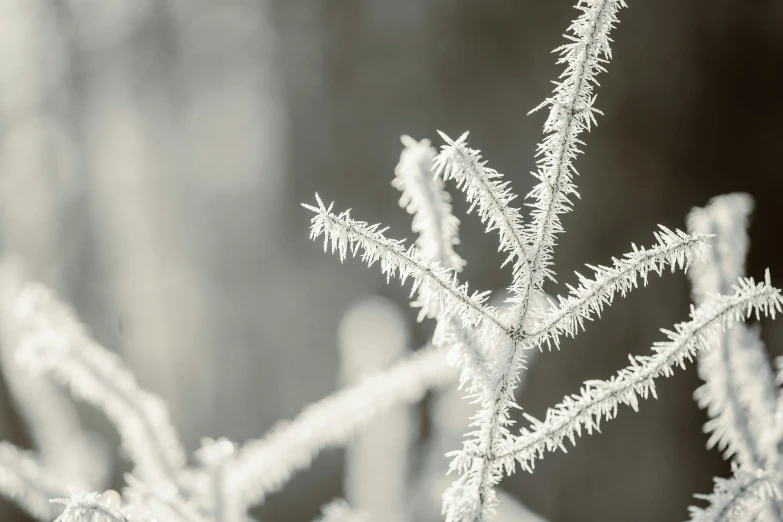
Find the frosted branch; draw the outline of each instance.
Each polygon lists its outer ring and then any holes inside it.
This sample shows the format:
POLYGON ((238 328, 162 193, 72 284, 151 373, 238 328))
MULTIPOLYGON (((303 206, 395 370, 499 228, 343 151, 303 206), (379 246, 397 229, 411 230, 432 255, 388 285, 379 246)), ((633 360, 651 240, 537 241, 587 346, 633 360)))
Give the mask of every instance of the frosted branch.
MULTIPOLYGON (((419 235, 416 242, 420 257, 427 262, 459 272, 466 262, 453 252, 452 246, 459 243, 457 235, 459 221, 451 214, 450 197, 444 188, 443 180, 432 173, 435 151, 429 144, 429 139, 418 142, 407 136, 403 136, 402 140, 406 147, 402 152, 400 162, 395 171, 396 177, 392 185, 403 192, 399 205, 415 215, 411 229, 419 235)), ((438 346, 450 346, 450 364, 462 368, 460 380, 462 384, 478 382, 488 385, 488 373, 478 341, 470 329, 464 328, 456 318, 449 320, 438 318, 438 322, 433 340, 438 346)), ((419 299, 412 305, 419 306, 438 297, 422 295, 423 288, 419 288, 419 299)), ((454 282, 458 283, 455 275, 454 282)))
POLYGON ((615 295, 619 293, 623 297, 637 286, 640 277, 644 286, 648 283, 649 272, 655 272, 660 276, 668 264, 672 272, 678 268, 686 272, 694 257, 700 258, 706 249, 705 241, 708 236, 701 234, 688 235, 678 230, 673 231, 660 225, 660 231, 655 233, 657 244, 649 249, 633 247, 633 252, 625 254, 621 259, 613 258, 613 267, 599 266, 588 266, 594 273, 591 280, 578 273, 579 285, 575 288, 569 286, 571 292, 567 298, 558 297, 558 305, 552 307, 532 329, 532 331, 524 335, 524 341, 531 346, 539 346, 545 342, 550 350, 552 342, 559 348, 559 337, 564 334, 573 337, 585 327, 585 321, 590 320, 592 315, 600 315, 606 305, 611 304, 615 295))
POLYGON ((316 196, 318 206, 302 205, 316 214, 311 221, 311 240, 323 235, 325 252, 331 246, 331 252, 337 251, 342 262, 350 251, 354 256, 362 249, 362 260, 370 266, 377 261, 388 280, 397 275, 403 284, 409 277, 413 279, 411 294, 420 289, 422 314, 427 317, 437 317, 446 322, 456 315, 467 325, 477 326, 484 320, 493 323, 505 331, 509 328, 496 318, 493 310, 484 304, 488 292, 469 294, 467 284, 457 286, 453 273, 437 264, 431 265, 421 259, 415 247, 405 247, 403 241, 386 238, 378 225, 369 225, 365 222, 352 219, 349 210, 336 215, 316 196))
POLYGON ((67 483, 59 478, 51 475, 49 471, 41 467, 35 457, 7 442, 0 442, 0 494, 14 501, 31 515, 42 521, 48 522, 63 510, 59 507, 51 504, 49 500, 68 495, 67 483))
POLYGON ((765 500, 775 502, 783 498, 780 487, 782 478, 778 472, 764 471, 750 472, 736 469, 733 477, 728 479, 716 478, 714 491, 708 495, 695 495, 695 497, 708 501, 709 505, 705 508, 690 507, 690 522, 726 522, 742 520, 750 520, 752 512, 758 510, 765 500))
POLYGON ((308 466, 322 449, 344 444, 375 416, 397 405, 419 401, 428 390, 454 381, 453 370, 446 365, 444 353, 439 348, 429 347, 420 350, 384 372, 369 376, 356 385, 339 391, 305 408, 296 419, 273 430, 264 438, 246 443, 239 453, 228 478, 229 489, 236 492, 249 504, 260 503, 267 493, 277 489, 290 479, 295 472, 308 466))
POLYGON ((567 65, 554 90, 554 94, 531 112, 549 105, 550 111, 544 126, 545 139, 537 146, 537 172, 533 175, 540 181, 526 197, 532 198, 531 223, 525 228, 530 241, 533 246, 529 253, 532 276, 531 289, 541 289, 545 279, 554 279, 554 273, 551 268, 553 251, 557 235, 563 232, 559 215, 571 210, 571 196, 578 196, 572 178, 576 171, 572 164, 579 152, 578 145, 582 144, 578 137, 584 130, 590 130, 591 125, 596 123, 595 116, 599 111, 593 107, 596 97, 593 93, 597 74, 605 69, 602 64, 607 62, 611 57, 609 34, 617 20, 617 11, 626 5, 624 0, 579 0, 575 8, 583 12, 569 27, 568 43, 554 50, 560 54, 558 63, 567 65))
MULTIPOLYGON (((779 290, 771 287, 768 271, 765 282, 757 284, 751 279, 740 279, 732 296, 717 296, 692 311, 690 321, 675 325, 675 332, 663 330, 669 340, 654 344, 652 356, 629 356, 631 365, 620 371, 608 381, 586 381, 578 394, 566 397, 561 403, 549 410, 543 422, 529 417, 531 429, 524 428, 514 443, 512 451, 495 456, 498 464, 513 468, 512 458, 516 459, 525 470, 532 471, 535 460, 542 457, 546 451, 565 450, 564 439, 568 438, 573 445, 583 429, 589 434, 598 429, 601 419, 613 419, 620 404, 630 405, 636 412, 640 398, 655 397, 655 379, 662 376, 669 377, 676 366, 684 367, 686 360, 691 360, 696 353, 710 348, 712 335, 755 313, 757 318, 764 314, 773 317, 781 310, 782 297, 779 290)), ((469 468, 473 463, 466 458, 462 465, 469 468)))
MULTIPOLYGON (((776 394, 774 379, 758 329, 751 329, 739 323, 729 331, 719 333, 712 339, 713 349, 702 353, 699 358, 699 375, 705 382, 694 394, 700 406, 706 409, 711 419, 705 424, 705 430, 711 434, 707 447, 718 445, 726 458, 736 454, 739 463, 750 469, 760 468, 779 459, 773 432, 776 394)), ((707 251, 705 263, 695 263, 690 273, 693 286, 693 299, 698 305, 711 293, 725 293, 732 283, 744 274, 745 259, 748 247, 747 224, 753 203, 749 195, 736 193, 713 198, 706 207, 693 209, 688 217, 689 230, 695 233, 714 233, 713 248, 707 251)))
POLYGON ((131 513, 112 500, 98 493, 90 493, 80 492, 74 494, 68 499, 56 499, 56 503, 65 504, 65 508, 55 522, 154 522, 154 520, 131 513))
POLYGON ((178 522, 213 522, 218 519, 207 519, 199 513, 199 509, 190 502, 183 498, 182 493, 173 483, 169 482, 146 483, 131 475, 125 475, 128 486, 124 489, 123 493, 129 504, 134 506, 148 518, 155 520, 178 522))
POLYGON ((226 438, 215 439, 205 438, 195 456, 208 476, 209 499, 208 503, 213 522, 244 522, 246 510, 244 504, 228 486, 228 476, 234 461, 236 450, 235 445, 226 438))
POLYGON ((531 281, 531 274, 527 254, 521 212, 511 204, 517 196, 511 192, 508 181, 503 181, 503 175, 488 167, 478 151, 468 147, 466 141, 468 133, 462 134, 457 140, 453 140, 443 133, 439 132, 446 143, 435 160, 435 167, 439 176, 445 180, 454 179, 458 188, 464 192, 471 206, 469 211, 475 208, 480 219, 487 227, 486 232, 498 231, 499 239, 499 250, 508 254, 502 266, 508 263, 512 264, 513 283, 511 287, 512 299, 526 308, 529 297, 528 289, 531 281))
POLYGON ((413 216, 412 230, 419 235, 415 243, 421 258, 432 261, 438 261, 442 267, 459 272, 466 263, 454 250, 454 246, 459 244, 459 220, 452 214, 451 197, 445 190, 443 180, 433 174, 433 162, 436 152, 427 139, 417 141, 408 136, 402 136, 401 140, 405 147, 401 154, 392 185, 402 193, 398 204, 413 216))
POLYGON ((135 473, 142 479, 153 481, 164 479, 175 480, 186 460, 185 454, 170 420, 167 409, 160 399, 140 389, 133 375, 116 355, 107 351, 89 338, 84 329, 66 306, 56 300, 46 288, 36 284, 30 284, 21 293, 16 306, 17 318, 26 325, 27 331, 20 347, 18 361, 25 367, 35 372, 49 375, 76 396, 104 411, 117 427, 128 455, 136 467, 135 473))
POLYGON ((108 453, 105 441, 96 434, 88 431, 83 427, 73 402, 51 379, 19 370, 16 360, 17 350, 24 331, 24 324, 17 320, 14 310, 18 298, 27 281, 22 261, 11 256, 3 256, 0 260, 0 355, 5 381, 17 412, 23 419, 32 438, 41 465, 64 479, 68 479, 71 486, 87 489, 99 488, 106 480, 108 469, 108 453))
MULTIPOLYGON (((496 340, 495 344, 505 345, 506 350, 496 350, 500 356, 490 363, 499 373, 492 385, 476 394, 482 410, 473 418, 472 426, 478 428, 475 437, 465 442, 463 453, 483 455, 490 460, 510 444, 509 423, 509 409, 516 406, 513 394, 525 361, 523 350, 532 348, 545 342, 558 344, 560 334, 575 336, 592 314, 600 314, 606 304, 611 302, 616 293, 623 295, 637 286, 640 276, 645 286, 650 272, 661 274, 665 267, 686 269, 694 254, 698 255, 704 247, 703 236, 693 236, 661 227, 661 231, 655 234, 658 244, 650 249, 633 247, 633 252, 613 261, 613 267, 593 266, 594 279, 590 280, 580 275, 580 285, 572 290, 569 298, 560 298, 559 306, 553 306, 533 328, 531 333, 521 332, 513 342, 496 340)), ((502 477, 498 467, 488 463, 480 463, 471 474, 447 493, 447 520, 461 520, 465 513, 472 513, 469 517, 482 517, 492 512, 495 495, 492 488, 502 477), (473 493, 465 493, 465 488, 473 489, 473 493)), ((460 470, 459 454, 453 466, 460 470)))

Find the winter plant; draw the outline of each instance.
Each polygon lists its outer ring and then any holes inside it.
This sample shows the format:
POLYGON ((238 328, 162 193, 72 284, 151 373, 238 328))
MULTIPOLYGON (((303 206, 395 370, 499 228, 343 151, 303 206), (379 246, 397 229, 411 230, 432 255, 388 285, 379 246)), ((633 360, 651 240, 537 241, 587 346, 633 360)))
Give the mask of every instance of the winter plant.
MULTIPOLYGON (((35 439, 38 451, 24 451, 8 443, 0 443, 0 491, 43 522, 121 522, 144 521, 233 522, 252 520, 247 511, 285 483, 327 447, 346 445, 380 412, 397 412, 383 420, 398 423, 379 434, 400 433, 392 442, 404 444, 405 405, 419 401, 429 389, 452 387, 439 403, 454 399, 458 383, 473 413, 460 448, 450 452, 453 481, 442 498, 442 513, 448 522, 539 519, 521 506, 503 511, 513 500, 505 496, 499 509, 497 484, 518 467, 532 472, 537 461, 615 417, 621 404, 639 410, 640 400, 656 394, 656 381, 696 358, 703 383, 695 396, 709 416, 710 444, 718 446, 733 463, 733 476, 718 480, 704 507, 691 509, 692 521, 782 520, 780 447, 783 437, 783 393, 765 355, 757 328, 743 325, 744 319, 780 313, 783 298, 767 273, 760 283, 743 275, 750 197, 739 194, 723 196, 690 214, 687 233, 660 227, 651 246, 637 247, 605 266, 592 266, 559 298, 548 297, 543 286, 556 281, 552 255, 562 228, 560 216, 572 208, 576 156, 583 145, 582 134, 596 124, 596 78, 611 57, 610 35, 624 0, 578 0, 579 15, 570 26, 566 44, 557 49, 564 70, 551 96, 535 109, 549 109, 537 154, 536 185, 526 198, 531 217, 525 222, 509 182, 467 144, 467 133, 454 140, 446 136, 439 153, 426 141, 403 137, 404 146, 392 185, 401 192, 400 205, 413 215, 414 246, 385 236, 386 229, 331 210, 320 198, 306 208, 313 212, 311 233, 344 260, 349 253, 379 267, 385 276, 411 282, 419 317, 436 320, 432 341, 408 356, 402 341, 360 367, 352 371, 355 348, 345 348, 344 365, 348 386, 306 408, 294 419, 259 438, 239 445, 225 439, 207 440, 189 460, 163 402, 142 389, 119 358, 96 343, 67 306, 41 285, 27 280, 6 264, 0 267, 0 326, 4 371, 35 439), (689 319, 664 332, 665 339, 653 345, 650 355, 629 356, 630 364, 606 380, 592 380, 548 410, 543 420, 525 414, 527 425, 512 430, 511 409, 519 407, 514 396, 530 353, 559 346, 562 336, 576 336, 609 305, 658 273, 691 269, 694 302, 689 319), (489 292, 473 291, 459 277, 465 262, 457 252, 459 220, 454 216, 445 184, 453 180, 488 231, 494 233, 513 275, 503 307, 489 304, 489 292), (52 388, 53 383, 104 412, 118 429, 124 453, 133 465, 121 494, 103 488, 106 468, 83 431, 52 388), (78 464, 57 459, 57 455, 80 455, 78 464), (66 430, 73 436, 51 437, 66 430)), ((323 508, 320 520, 332 522, 372 519, 339 498, 323 508)), ((453 440, 450 416, 439 421, 437 449, 453 440)), ((423 480, 440 481, 446 474, 446 463, 438 474, 438 458, 428 460, 423 480)), ((377 441, 357 439, 348 457, 357 459, 377 441)), ((398 480, 394 495, 401 497, 406 489, 398 480)), ((358 461, 352 473, 365 473, 358 461)))
MULTIPOLYGON (((624 0, 583 0, 575 6, 582 12, 569 28, 568 43, 556 49, 565 68, 552 96, 535 109, 550 108, 537 154, 537 184, 527 196, 532 218, 525 225, 508 182, 466 143, 467 133, 454 140, 442 133, 445 144, 437 155, 426 140, 419 142, 403 136, 405 146, 393 185, 403 193, 399 203, 413 215, 413 231, 419 234, 414 246, 385 236, 385 229, 351 217, 350 211, 337 213, 316 195, 316 205, 303 205, 313 212, 311 238, 324 237, 324 247, 345 259, 349 252, 371 265, 377 262, 388 279, 411 280, 421 316, 437 320, 433 346, 449 349, 461 371, 460 382, 477 409, 461 449, 453 452, 450 469, 459 475, 443 497, 443 513, 448 522, 491 520, 497 506, 496 484, 518 465, 531 472, 537 460, 575 440, 583 430, 591 434, 603 419, 611 420, 622 403, 638 410, 639 400, 655 394, 655 378, 672 375, 673 370, 719 342, 721 353, 737 349, 722 338, 736 339, 735 345, 758 344, 753 336, 731 326, 750 315, 773 315, 781 309, 781 293, 771 286, 769 272, 762 283, 741 277, 742 253, 724 254, 694 279, 698 306, 691 309, 690 319, 665 332, 666 340, 655 344, 649 356, 629 356, 631 364, 606 381, 585 381, 578 394, 568 395, 540 420, 525 414, 529 424, 512 434, 509 409, 518 408, 513 395, 528 351, 557 346, 562 335, 574 336, 615 299, 646 282, 651 271, 660 274, 667 268, 687 270, 693 261, 707 258, 707 240, 721 227, 702 226, 711 214, 719 225, 743 229, 716 202, 709 210, 693 212, 691 234, 662 227, 654 233, 656 243, 648 248, 637 246, 609 266, 589 266, 591 278, 578 274, 579 286, 570 288, 567 296, 548 301, 548 310, 541 306, 546 279, 554 282, 553 254, 557 236, 563 232, 559 215, 571 210, 572 198, 578 195, 573 180, 582 133, 596 123, 596 77, 611 57, 610 35, 624 0), (458 221, 452 214, 444 183, 452 179, 487 229, 498 233, 499 249, 513 269, 508 310, 502 313, 487 304, 488 292, 473 292, 457 278, 464 262, 453 249, 458 243, 458 221)), ((709 520, 756 516, 757 503, 772 514, 779 499, 776 468, 761 456, 744 464, 738 448, 742 443, 753 456, 752 432, 761 434, 775 412, 775 390, 753 378, 756 373, 769 374, 763 354, 747 347, 748 355, 737 355, 747 368, 742 381, 765 399, 766 409, 756 412, 755 428, 750 410, 761 408, 749 394, 736 389, 743 385, 724 377, 736 371, 719 355, 702 356, 700 366, 707 383, 698 393, 700 404, 707 407, 713 419, 707 427, 729 455, 736 453, 740 463, 735 479, 719 482, 706 510, 693 509, 694 519, 709 520)), ((777 439, 775 435, 758 435, 765 450, 777 456, 777 439)))

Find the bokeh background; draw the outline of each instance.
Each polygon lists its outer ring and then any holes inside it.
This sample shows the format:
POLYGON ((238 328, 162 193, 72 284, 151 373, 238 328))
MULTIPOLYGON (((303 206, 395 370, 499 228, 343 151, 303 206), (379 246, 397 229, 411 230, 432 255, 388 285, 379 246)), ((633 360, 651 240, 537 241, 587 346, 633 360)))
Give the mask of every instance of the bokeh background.
MULTIPOLYGON (((547 96, 560 70, 551 52, 575 14, 571 0, 346 0, 339 2, 299 0, 1 0, 0 5, 0 247, 23 257, 30 272, 72 303, 97 339, 128 361, 142 385, 166 399, 189 450, 204 437, 253 438, 339 386, 337 331, 341 317, 354 300, 378 293, 406 306, 407 294, 355 260, 341 264, 308 240, 308 214, 298 203, 312 201, 314 192, 363 219, 390 225, 392 236, 410 237, 409 220, 390 185, 403 133, 439 143, 436 128, 454 136, 470 129, 472 144, 525 195, 532 186, 534 153, 545 115, 525 114, 547 96)), ((635 243, 650 244, 656 223, 682 228, 687 210, 722 192, 745 190, 756 198, 748 272, 759 277, 769 265, 776 286, 783 286, 783 259, 777 255, 781 212, 783 9, 781 0, 658 0, 631 2, 614 34, 614 58, 598 89, 599 126, 585 137, 587 154, 578 160, 580 200, 563 220, 566 231, 555 253, 560 282, 574 282, 573 271, 585 263, 605 263, 635 243)), ((552 454, 538 464, 534 476, 519 471, 501 486, 551 521, 681 520, 695 492, 711 491, 711 476, 729 474, 718 450, 705 450, 704 416, 691 398, 699 382, 693 366, 660 383, 658 400, 645 401, 638 415, 627 408, 597 436, 586 437, 567 454, 552 454)), ((577 341, 564 342, 561 353, 543 354, 530 369, 520 403, 536 417, 588 378, 606 378, 661 337, 659 330, 687 317, 690 293, 684 275, 664 276, 614 306, 577 341)), ((256 512, 264 521, 312 520, 321 505, 341 493, 344 453, 333 449, 256 512)), ((511 275, 499 267, 494 236, 484 235, 476 217, 461 215, 466 276, 477 289, 503 289, 511 275)), ((5 390, 0 392, 0 437, 28 447, 31 441, 5 390)), ((119 439, 98 413, 84 409, 85 422, 115 446, 119 439)), ((764 323, 764 335, 773 354, 783 353, 783 326, 764 323)), ((415 342, 425 342, 431 325, 414 325, 415 310, 406 313, 415 342)), ((26 520, 15 508, 3 502, 0 520, 26 520)), ((114 474, 119 487, 124 464, 118 461, 114 474)), ((457 212, 466 208, 455 193, 457 212)))

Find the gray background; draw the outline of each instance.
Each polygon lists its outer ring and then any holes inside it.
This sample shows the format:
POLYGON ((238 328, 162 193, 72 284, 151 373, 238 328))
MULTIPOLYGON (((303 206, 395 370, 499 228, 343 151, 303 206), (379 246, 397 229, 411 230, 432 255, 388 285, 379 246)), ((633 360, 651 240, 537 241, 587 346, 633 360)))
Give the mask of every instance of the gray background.
MULTIPOLYGON (((547 96, 560 69, 551 53, 575 13, 568 1, 347 0, 343 1, 3 0, 0 47, 0 241, 4 250, 20 253, 34 274, 72 302, 97 339, 126 358, 143 385, 166 399, 189 450, 204 436, 254 437, 338 386, 336 331, 341 315, 354 300, 376 292, 404 304, 407 294, 355 260, 343 265, 308 241, 308 215, 298 202, 311 202, 315 191, 366 220, 391 225, 390 235, 410 238, 409 220, 390 185, 402 133, 435 139, 437 128, 453 136, 470 129, 472 144, 525 195, 532 186, 533 155, 545 114, 525 114, 547 96)), ((783 69, 783 3, 778 0, 658 0, 631 2, 614 34, 614 58, 598 89, 599 127, 585 137, 587 154, 578 160, 580 201, 562 221, 567 231, 555 252, 560 282, 574 282, 573 271, 585 263, 605 263, 635 243, 650 244, 656 223, 682 228, 687 210, 722 192, 743 190, 757 198, 748 273, 759 277, 769 265, 775 285, 783 285, 783 263, 776 254, 781 219, 779 157, 783 108, 779 98, 783 69)), ((643 402, 639 415, 625 408, 600 436, 585 437, 567 454, 550 454, 531 475, 520 471, 503 482, 503 487, 552 521, 681 520, 693 493, 710 491, 712 476, 729 474, 717 450, 705 451, 704 416, 691 399, 698 380, 693 366, 658 385, 659 400, 643 402)), ((657 331, 687 317, 689 295, 684 275, 668 275, 614 306, 577 341, 564 342, 561 353, 544 354, 531 370, 520 404, 537 417, 585 379, 607 377, 662 336, 657 331)), ((309 521, 321 505, 340 493, 342 451, 328 451, 257 511, 264 520, 309 521)), ((484 235, 475 217, 460 215, 467 277, 477 289, 502 289, 510 273, 499 269, 494 236, 484 235)), ((0 395, 0 437, 24 445, 30 441, 4 391, 0 395)), ((118 439, 101 416, 85 408, 85 420, 116 444, 118 439)), ((783 327, 763 324, 772 353, 782 352, 783 327)), ((24 520, 13 507, 2 504, 1 520, 24 520)), ((416 326, 416 338, 423 343, 431 325, 416 326)), ((457 193, 457 210, 466 210, 457 193)))

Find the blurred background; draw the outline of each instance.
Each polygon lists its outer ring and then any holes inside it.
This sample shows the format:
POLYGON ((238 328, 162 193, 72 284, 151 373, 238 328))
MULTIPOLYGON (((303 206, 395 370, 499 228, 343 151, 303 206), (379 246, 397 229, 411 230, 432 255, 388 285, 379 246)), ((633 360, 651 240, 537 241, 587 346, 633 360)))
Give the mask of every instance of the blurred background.
MULTIPOLYGON (((206 436, 245 441, 340 386, 337 327, 352 302, 377 293, 405 307, 408 293, 354 260, 341 264, 308 240, 308 212, 298 205, 318 194, 361 219, 390 225, 392 237, 411 237, 409 216, 397 206, 398 194, 390 185, 403 133, 439 144, 436 128, 454 137, 470 129, 470 141, 524 196, 533 185, 534 154, 545 114, 525 114, 547 96, 561 70, 552 54, 573 16, 572 0, 347 0, 340 2, 300 0, 0 0, 0 247, 23 257, 29 272, 71 302, 97 339, 128 361, 142 385, 165 399, 190 451, 206 436)), ((587 154, 578 160, 580 195, 555 255, 560 282, 575 282, 573 271, 586 263, 604 263, 628 250, 631 242, 651 244, 656 223, 683 229, 686 212, 720 193, 745 190, 756 198, 748 272, 758 278, 769 265, 775 286, 783 286, 783 261, 776 245, 783 220, 779 151, 783 138, 780 87, 783 76, 783 4, 780 0, 631 2, 614 34, 614 57, 598 88, 599 126, 585 137, 587 154)), ((711 477, 730 473, 717 450, 706 451, 705 416, 691 398, 699 381, 692 366, 659 384, 659 400, 644 401, 639 415, 626 408, 599 435, 583 438, 575 449, 547 456, 532 475, 520 472, 502 482, 502 488, 551 521, 683 520, 694 493, 712 490, 711 477)), ((537 417, 586 379, 606 378, 662 336, 657 330, 687 318, 690 291, 684 275, 653 278, 648 289, 636 291, 558 353, 543 353, 531 368, 519 402, 537 417)), ((328 451, 256 512, 264 520, 306 521, 342 490, 344 451, 328 451)), ((476 289, 503 289, 511 279, 495 254, 496 243, 454 193, 463 241, 458 251, 468 262, 465 275, 476 289)), ((0 437, 30 448, 30 438, 5 389, 0 392, 0 437)), ((100 414, 84 408, 84 421, 116 446, 118 438, 100 414)), ((404 308, 413 348, 426 341, 432 324, 415 325, 415 311, 404 308)), ((763 333, 773 355, 783 353, 783 326, 765 322, 763 333)), ((0 520, 15 522, 28 519, 3 502, 0 520)), ((118 462, 113 473, 118 488, 125 464, 118 462)), ((428 436, 425 404, 419 436, 428 436)))

